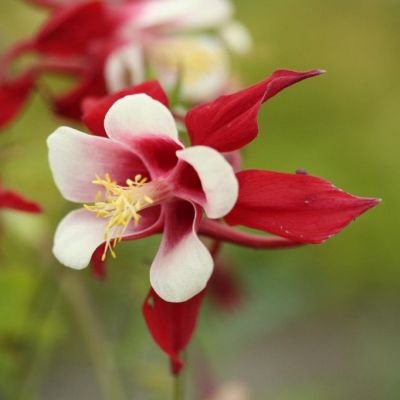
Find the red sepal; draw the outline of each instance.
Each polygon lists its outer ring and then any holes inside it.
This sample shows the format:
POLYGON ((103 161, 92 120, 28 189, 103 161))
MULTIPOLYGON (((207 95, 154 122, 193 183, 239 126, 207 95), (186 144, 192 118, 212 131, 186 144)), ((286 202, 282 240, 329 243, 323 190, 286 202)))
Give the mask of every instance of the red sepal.
POLYGON ((321 70, 314 70, 306 72, 298 72, 283 70, 277 70, 270 77, 259 83, 241 91, 231 95, 223 96, 212 102, 199 105, 190 110, 186 116, 185 121, 191 140, 192 145, 204 145, 212 147, 222 152, 227 152, 236 150, 241 148, 253 140, 258 135, 258 127, 257 118, 259 110, 262 104, 285 88, 299 81, 321 74, 321 70))
POLYGON ((25 103, 34 85, 34 73, 27 73, 19 77, 8 81, 4 81, 0 86, 0 128, 4 128, 8 124, 12 122, 16 117, 25 103))
POLYGON ((186 302, 178 303, 169 303, 160 298, 152 288, 149 292, 143 305, 142 311, 148 328, 154 340, 161 349, 169 356, 171 364, 171 370, 174 375, 178 375, 184 365, 180 357, 180 353, 188 344, 192 336, 195 329, 201 304, 204 297, 205 291, 203 291, 186 302))
POLYGON ((2 190, 0 187, 0 209, 3 208, 11 209, 25 212, 30 213, 40 213, 42 210, 39 204, 31 201, 12 191, 8 190, 2 190))
POLYGON ((357 197, 340 190, 327 181, 320 178, 307 175, 291 174, 257 170, 248 170, 237 173, 239 184, 239 198, 233 210, 224 219, 231 225, 243 225, 251 228, 258 229, 286 238, 303 243, 318 243, 322 242, 340 231, 358 216, 379 203, 379 199, 357 197))
POLYGON ((83 116, 82 120, 91 131, 93 133, 100 136, 107 136, 104 127, 104 120, 107 113, 111 106, 118 100, 128 95, 144 93, 168 107, 169 105, 168 98, 160 84, 156 81, 149 81, 117 92, 106 97, 100 98, 89 97, 85 99, 82 105, 83 112, 83 116))
POLYGON ((106 41, 118 26, 122 16, 116 14, 113 9, 102 1, 90 1, 59 8, 50 18, 39 32, 36 37, 34 46, 37 51, 54 56, 69 56, 86 54, 91 50, 96 41, 100 43, 106 41))

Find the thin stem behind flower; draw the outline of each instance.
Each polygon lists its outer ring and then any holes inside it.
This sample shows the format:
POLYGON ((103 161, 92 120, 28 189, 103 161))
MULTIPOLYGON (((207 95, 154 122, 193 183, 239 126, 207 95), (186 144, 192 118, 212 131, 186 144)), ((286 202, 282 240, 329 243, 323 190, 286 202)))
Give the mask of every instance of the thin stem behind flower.
POLYGON ((182 373, 180 373, 174 376, 173 387, 173 395, 172 400, 183 400, 183 388, 182 373))
POLYGON ((104 333, 104 329, 96 316, 95 310, 92 306, 89 296, 79 277, 70 272, 63 280, 62 289, 66 298, 72 307, 75 315, 86 339, 89 350, 93 360, 93 364, 98 379, 99 387, 102 393, 104 400, 127 400, 128 398, 118 374, 116 366, 114 362, 112 349, 104 333))

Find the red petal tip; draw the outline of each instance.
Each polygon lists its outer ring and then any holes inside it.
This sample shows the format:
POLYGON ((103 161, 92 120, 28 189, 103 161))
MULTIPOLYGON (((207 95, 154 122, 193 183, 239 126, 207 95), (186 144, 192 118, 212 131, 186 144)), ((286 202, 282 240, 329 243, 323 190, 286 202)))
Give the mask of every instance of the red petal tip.
POLYGON ((374 207, 378 205, 382 202, 382 199, 380 198, 361 198, 365 203, 365 210, 367 210, 374 207))
POLYGON ((37 205, 35 205, 32 209, 32 213, 43 213, 43 208, 41 206, 37 205))
POLYGON ((269 171, 249 170, 237 173, 240 188, 238 200, 233 210, 224 218, 230 225, 243 225, 255 229, 259 229, 272 234, 303 243, 321 243, 339 232, 355 219, 380 203, 381 199, 356 196, 341 190, 322 178, 301 174, 286 174, 269 171))
POLYGON ((315 77, 323 74, 327 72, 326 70, 322 69, 314 69, 309 71, 303 72, 304 76, 308 78, 313 77, 315 77))

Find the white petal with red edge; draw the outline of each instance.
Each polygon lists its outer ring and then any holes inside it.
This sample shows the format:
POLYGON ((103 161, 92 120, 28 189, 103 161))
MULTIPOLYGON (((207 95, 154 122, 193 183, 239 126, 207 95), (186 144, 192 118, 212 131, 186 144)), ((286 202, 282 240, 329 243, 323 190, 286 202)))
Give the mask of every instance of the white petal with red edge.
POLYGON ((178 132, 174 118, 168 108, 159 102, 144 94, 138 94, 134 95, 129 95, 115 102, 106 115, 105 120, 105 129, 109 137, 118 141, 126 142, 129 137, 139 137, 137 138, 164 136, 179 143, 178 136, 178 132))
POLYGON ((212 273, 214 264, 213 259, 207 248, 199 239, 196 232, 196 221, 201 217, 198 213, 196 218, 192 208, 188 214, 188 207, 194 207, 189 203, 184 201, 178 202, 173 205, 168 205, 169 213, 167 209, 165 216, 165 224, 163 238, 160 247, 151 267, 150 274, 150 279, 152 287, 163 300, 170 302, 183 302, 193 297, 204 289, 212 273))
POLYGON ((92 202, 100 188, 92 183, 98 174, 102 179, 108 172, 112 179, 123 184, 129 178, 133 178, 136 174, 145 173, 144 167, 141 161, 125 147, 106 138, 89 135, 68 127, 61 127, 48 137, 47 143, 49 148, 49 163, 56 184, 63 196, 68 200, 81 203, 92 202))
MULTIPOLYGON (((94 252, 104 241, 105 226, 108 220, 101 218, 97 218, 95 214, 84 209, 79 209, 69 213, 60 223, 57 228, 54 239, 53 254, 61 264, 74 269, 83 269, 88 265, 94 252)), ((148 209, 147 213, 142 212, 142 217, 138 226, 131 223, 126 230, 123 237, 131 236, 135 235, 140 236, 146 231, 150 229, 157 221, 159 217, 159 209, 148 209)), ((118 236, 110 234, 111 239, 118 236)))
POLYGON ((202 205, 206 213, 209 218, 221 218, 231 211, 237 201, 238 195, 238 183, 232 167, 228 162, 218 151, 206 146, 194 146, 183 150, 177 151, 178 158, 185 161, 193 167, 197 173, 201 182, 206 198, 206 202, 202 205))

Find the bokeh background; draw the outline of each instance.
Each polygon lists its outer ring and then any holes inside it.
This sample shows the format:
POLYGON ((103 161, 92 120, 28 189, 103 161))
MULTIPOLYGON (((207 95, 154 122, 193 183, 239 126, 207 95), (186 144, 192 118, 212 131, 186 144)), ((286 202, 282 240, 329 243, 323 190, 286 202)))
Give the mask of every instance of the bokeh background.
MULTIPOLYGON (((225 246, 223 254, 231 263, 241 281, 245 295, 242 307, 232 313, 222 313, 210 302, 204 306, 198 330, 187 355, 191 365, 186 372, 188 398, 196 398, 193 389, 197 365, 206 363, 209 372, 220 382, 238 380, 248 385, 252 399, 285 400, 400 399, 400 261, 399 257, 400 199, 399 181, 400 67, 400 2, 396 0, 338 0, 331 2, 320 0, 236 0, 238 18, 246 24, 254 37, 255 47, 251 55, 235 63, 246 84, 256 82, 278 68, 305 69, 322 68, 328 71, 326 75, 302 83, 284 92, 263 108, 260 119, 261 133, 259 138, 244 151, 245 166, 292 172, 300 167, 312 174, 327 178, 346 190, 359 195, 383 197, 384 202, 324 245, 276 252, 260 252, 225 246)), ((48 167, 45 140, 49 133, 60 124, 48 111, 43 101, 35 96, 23 116, 1 136, 1 176, 6 185, 42 203, 46 212, 40 217, 5 212, 1 214, 0 267, 0 399, 98 399, 110 392, 116 400, 121 386, 128 390, 130 399, 169 399, 172 383, 167 371, 167 359, 151 340, 141 316, 141 303, 148 288, 148 267, 160 238, 121 244, 116 261, 110 262, 108 280, 94 281, 89 271, 77 272, 67 271, 53 259, 50 249, 52 236, 58 220, 73 206, 63 200, 53 184, 48 167)), ((43 19, 45 14, 16 0, 2 0, 0 4, 0 48, 4 49, 19 38, 27 37, 43 19)))

